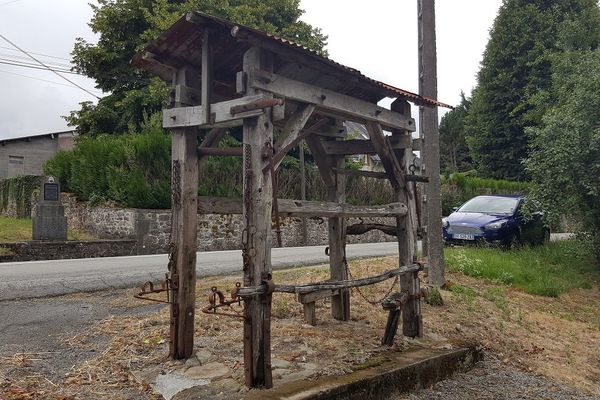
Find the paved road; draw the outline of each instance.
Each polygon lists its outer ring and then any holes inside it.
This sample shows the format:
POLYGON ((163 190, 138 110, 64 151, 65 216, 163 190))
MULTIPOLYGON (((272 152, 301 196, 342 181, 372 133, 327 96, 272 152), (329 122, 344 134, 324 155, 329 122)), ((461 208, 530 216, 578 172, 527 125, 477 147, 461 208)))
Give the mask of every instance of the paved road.
MULTIPOLYGON (((52 296, 71 293, 138 286, 143 281, 163 279, 166 271, 167 255, 156 255, 64 260, 54 260, 0 264, 0 300, 22 299, 52 296)), ((241 250, 228 251, 198 252, 198 276, 224 275, 242 272, 241 250)), ((272 262, 275 269, 280 269, 295 266, 320 264, 328 262, 328 258, 324 253, 325 246, 311 246, 309 247, 283 248, 274 248, 272 252, 272 262)), ((397 242, 347 245, 347 254, 349 259, 391 255, 397 253, 397 242)))

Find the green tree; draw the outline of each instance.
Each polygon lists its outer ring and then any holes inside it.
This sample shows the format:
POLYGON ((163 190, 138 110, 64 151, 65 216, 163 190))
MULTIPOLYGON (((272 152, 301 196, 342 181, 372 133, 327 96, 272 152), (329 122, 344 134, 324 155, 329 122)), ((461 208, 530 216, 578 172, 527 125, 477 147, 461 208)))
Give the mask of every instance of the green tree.
POLYGON ((439 129, 440 141, 440 166, 443 171, 455 172, 468 170, 472 168, 473 163, 466 143, 464 125, 471 104, 470 100, 466 98, 465 94, 461 91, 461 102, 457 107, 444 115, 441 120, 439 129))
POLYGON ((597 46, 600 41, 600 11, 597 7, 595 11, 590 13, 583 24, 568 20, 561 26, 560 37, 564 51, 554 56, 553 69, 552 89, 546 97, 551 100, 553 106, 547 109, 540 126, 526 130, 530 138, 530 155, 524 164, 534 183, 531 193, 553 215, 573 215, 577 217, 592 241, 596 256, 600 261, 600 51, 597 46))
POLYGON ((197 10, 272 33, 297 42, 324 54, 327 37, 319 29, 299 20, 303 12, 299 7, 299 0, 116 0, 98 0, 98 5, 92 5, 94 14, 89 25, 99 37, 97 44, 89 43, 82 39, 77 39, 72 55, 76 70, 96 80, 97 87, 108 94, 96 103, 84 102, 79 110, 74 111, 66 118, 69 124, 76 127, 80 134, 89 135, 124 133, 140 127, 145 118, 161 110, 168 98, 168 89, 164 83, 145 72, 132 67, 130 61, 134 54, 188 11, 197 10))
POLYGON ((550 103, 544 101, 549 95, 553 54, 560 50, 561 44, 560 26, 564 23, 587 24, 589 15, 598 8, 596 0, 504 0, 490 34, 490 39, 485 50, 478 77, 478 85, 474 91, 471 108, 466 121, 467 142, 474 160, 481 175, 490 177, 522 180, 527 177, 522 162, 528 151, 528 139, 524 128, 538 126, 550 103))

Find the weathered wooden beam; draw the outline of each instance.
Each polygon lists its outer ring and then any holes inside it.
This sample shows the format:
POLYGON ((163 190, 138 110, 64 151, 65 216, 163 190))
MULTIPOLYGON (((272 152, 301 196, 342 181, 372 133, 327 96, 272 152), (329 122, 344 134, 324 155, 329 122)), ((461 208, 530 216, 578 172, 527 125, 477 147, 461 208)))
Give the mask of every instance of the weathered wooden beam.
MULTIPOLYGON (((197 205, 198 170, 198 159, 196 151, 199 132, 196 127, 172 129, 172 206, 173 220, 171 231, 174 249, 174 266, 170 267, 170 277, 174 283, 175 290, 172 295, 171 316, 170 354, 175 359, 189 358, 193 353, 196 279, 197 205)), ((186 86, 197 86, 199 76, 198 71, 182 68, 175 74, 174 83, 186 86)))
MULTIPOLYGON (((299 106, 295 113, 291 115, 285 125, 281 135, 274 145, 275 153, 285 151, 285 154, 294 147, 294 144, 300 133, 315 109, 315 105, 305 104, 299 106)), ((277 168, 283 159, 281 156, 281 161, 276 163, 275 168, 277 168)))
POLYGON ((243 157, 243 148, 241 147, 217 148, 211 147, 198 147, 197 152, 199 157, 210 156, 230 156, 243 157))
POLYGON ((201 101, 203 124, 208 124, 211 119, 211 106, 213 82, 213 59, 209 37, 209 32, 208 28, 205 28, 203 33, 202 46, 202 66, 201 101))
MULTIPOLYGON (((244 186, 243 215, 244 223, 243 256, 244 286, 258 285, 271 278, 272 269, 271 262, 271 219, 273 196, 273 180, 267 167, 269 160, 264 156, 273 149, 273 125, 272 112, 269 108, 256 118, 246 118, 243 122, 243 145, 244 151, 243 160, 244 186)), ((270 292, 245 299, 244 318, 244 363, 246 384, 251 387, 260 387, 271 388, 273 384, 271 368, 271 308, 272 296, 270 292)), ((272 55, 254 46, 245 52, 243 59, 243 71, 248 74, 259 69, 272 70, 272 55)), ((246 96, 262 95, 260 90, 248 88, 246 96)))
POLYGON ((367 124, 367 129, 373 146, 380 157, 383 166, 394 188, 403 188, 405 185, 405 181, 404 176, 405 172, 399 163, 389 140, 384 134, 382 129, 379 124, 371 122, 367 124))
MULTIPOLYGON (((399 261, 401 265, 408 265, 416 260, 417 249, 416 245, 417 239, 417 202, 414 183, 407 184, 405 179, 403 184, 395 189, 396 199, 405 203, 409 210, 405 217, 397 218, 399 254, 399 261)), ((422 337, 423 330, 420 301, 417 297, 420 293, 420 281, 417 273, 400 276, 400 286, 402 291, 407 293, 411 298, 402 308, 402 327, 403 335, 411 337, 422 337)), ((412 150, 395 151, 396 158, 401 169, 400 173, 405 173, 404 177, 408 176, 409 166, 412 162, 413 156, 412 150)), ((407 101, 397 99, 390 107, 394 110, 409 116, 412 109, 407 101)), ((392 131, 392 135, 402 135, 406 133, 402 131, 392 131)))
POLYGON ((379 230, 389 235, 393 236, 397 236, 398 232, 397 231, 397 227, 395 226, 373 223, 362 223, 358 224, 354 224, 346 227, 346 233, 349 235, 360 235, 372 230, 379 230))
MULTIPOLYGON (((348 269, 346 263, 346 220, 341 215, 337 214, 328 218, 328 231, 329 247, 330 269, 330 276, 332 280, 348 280, 348 269)), ((341 291, 331 299, 331 309, 333 318, 343 321, 348 321, 350 318, 350 291, 346 289, 341 291)), ((328 191, 328 200, 337 203, 342 203, 341 207, 346 207, 345 201, 346 197, 345 191, 346 187, 346 180, 345 176, 333 172, 335 178, 334 185, 327 187, 328 191)), ((333 156, 333 167, 336 169, 344 169, 345 160, 343 156, 333 156)), ((324 139, 323 144, 328 141, 324 139)))
MULTIPOLYGON (((402 216, 406 214, 407 208, 404 204, 398 203, 394 203, 376 206, 356 206, 343 203, 312 201, 307 201, 284 199, 278 199, 279 210, 280 216, 297 217, 341 217, 345 218, 360 217, 391 217, 402 216)), ((198 212, 202 214, 242 214, 242 200, 217 197, 198 196, 198 212)))
POLYGON ((313 156, 314 161, 318 168, 320 174, 326 186, 335 186, 335 176, 333 172, 334 165, 331 163, 333 162, 331 156, 327 155, 323 147, 322 141, 320 137, 315 135, 310 135, 306 137, 306 142, 313 156))
POLYGON ((278 150, 273 156, 273 162, 276 168, 279 166, 289 151, 294 147, 301 141, 306 138, 321 126, 326 124, 328 122, 328 118, 322 118, 307 128, 302 130, 290 143, 283 147, 278 150))
POLYGON ((270 98, 262 94, 257 95, 252 95, 237 99, 211 104, 210 111, 211 114, 208 119, 205 116, 205 109, 203 106, 179 107, 163 110, 163 128, 191 127, 208 128, 241 126, 244 118, 249 118, 258 116, 264 114, 264 109, 256 109, 245 112, 233 114, 231 112, 232 108, 251 103, 270 98))
POLYGON ((285 98, 316 105, 319 110, 325 110, 348 119, 363 123, 370 121, 379 123, 387 129, 400 129, 414 131, 415 127, 414 119, 403 116, 372 103, 346 95, 264 71, 253 71, 248 77, 248 86, 264 90, 285 98))
MULTIPOLYGON (((353 140, 331 141, 322 142, 326 153, 330 155, 345 155, 368 154, 375 154, 377 153, 371 141, 370 140, 352 139, 353 140)), ((412 144, 412 138, 408 135, 407 135, 390 138, 390 144, 393 149, 401 149, 410 148, 412 144)))

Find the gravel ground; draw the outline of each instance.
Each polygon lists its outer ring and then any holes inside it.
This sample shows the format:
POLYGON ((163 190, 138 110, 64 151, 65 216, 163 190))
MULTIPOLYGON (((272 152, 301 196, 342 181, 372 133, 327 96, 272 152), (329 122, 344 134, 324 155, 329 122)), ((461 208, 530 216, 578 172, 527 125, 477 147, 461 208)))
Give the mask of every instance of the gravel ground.
POLYGON ((598 400, 598 398, 543 377, 507 366, 496 360, 486 360, 467 373, 461 373, 430 388, 392 398, 396 400, 473 400, 478 399, 501 400, 598 400))

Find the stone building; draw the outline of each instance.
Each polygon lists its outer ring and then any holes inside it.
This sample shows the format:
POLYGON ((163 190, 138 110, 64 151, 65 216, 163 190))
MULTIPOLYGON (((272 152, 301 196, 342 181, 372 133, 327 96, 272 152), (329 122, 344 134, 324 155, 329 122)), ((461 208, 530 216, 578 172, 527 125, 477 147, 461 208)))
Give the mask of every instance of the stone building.
POLYGON ((24 137, 5 139, 0 139, 0 179, 7 178, 19 175, 42 175, 42 165, 49 159, 59 150, 65 150, 72 149, 74 144, 75 131, 57 132, 24 137))

